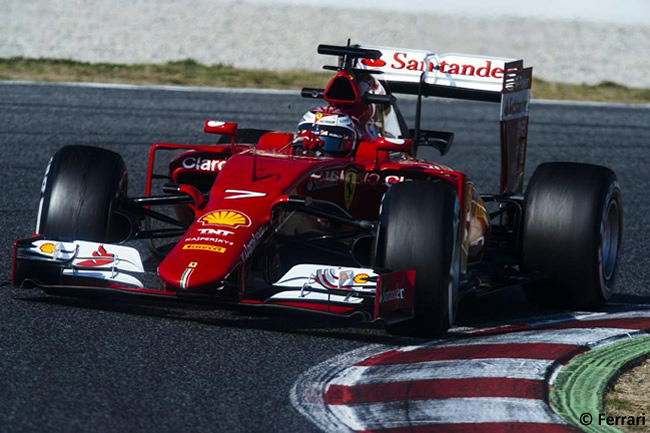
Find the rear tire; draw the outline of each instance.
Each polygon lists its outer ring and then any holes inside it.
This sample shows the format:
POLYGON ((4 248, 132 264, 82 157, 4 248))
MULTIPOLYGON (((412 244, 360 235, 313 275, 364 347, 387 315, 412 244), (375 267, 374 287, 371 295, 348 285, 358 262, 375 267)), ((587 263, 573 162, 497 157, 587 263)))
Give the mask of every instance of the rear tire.
POLYGON ((554 306, 566 308, 594 309, 609 299, 613 292, 617 268, 617 259, 622 237, 622 206, 620 190, 615 173, 606 167, 576 163, 544 163, 539 166, 532 177, 527 188, 522 238, 522 257, 526 268, 538 277, 538 281, 524 287, 531 303, 543 306, 554 306))
POLYGON ((46 170, 43 181, 36 228, 36 232, 49 239, 65 241, 80 240, 103 242, 118 242, 127 238, 130 228, 126 218, 115 215, 114 210, 118 201, 126 196, 127 184, 126 167, 120 155, 109 150, 86 146, 65 146, 54 154, 46 170))
POLYGON ((414 318, 407 321, 387 325, 388 332, 392 334, 425 337, 431 337, 444 333, 453 325, 457 303, 460 268, 459 207, 456 191, 449 185, 441 181, 436 183, 414 181, 395 184, 387 191, 382 202, 379 231, 377 237, 376 266, 394 271, 403 270, 415 270, 414 318))

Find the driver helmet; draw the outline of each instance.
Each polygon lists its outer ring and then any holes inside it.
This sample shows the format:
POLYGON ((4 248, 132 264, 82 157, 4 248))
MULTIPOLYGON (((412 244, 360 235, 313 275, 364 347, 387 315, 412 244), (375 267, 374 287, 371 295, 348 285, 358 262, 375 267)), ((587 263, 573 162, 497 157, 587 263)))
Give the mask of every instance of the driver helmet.
POLYGON ((356 147, 357 135, 354 122, 352 118, 339 109, 331 106, 319 107, 312 109, 303 115, 298 125, 296 137, 300 138, 306 134, 318 137, 317 146, 310 147, 310 150, 314 150, 334 156, 347 156, 356 147))

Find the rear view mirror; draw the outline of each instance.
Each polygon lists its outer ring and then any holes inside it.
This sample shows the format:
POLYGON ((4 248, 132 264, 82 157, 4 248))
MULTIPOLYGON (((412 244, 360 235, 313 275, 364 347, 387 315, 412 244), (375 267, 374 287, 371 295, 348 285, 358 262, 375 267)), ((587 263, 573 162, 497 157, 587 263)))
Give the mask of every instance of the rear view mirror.
MULTIPOLYGON (((453 145, 454 133, 441 131, 424 130, 420 130, 415 143, 416 148, 422 146, 432 147, 438 150, 441 155, 445 155, 453 145)), ((414 135, 414 130, 410 130, 411 135, 414 135)))
POLYGON ((217 134, 229 136, 233 137, 236 136, 238 124, 236 123, 226 122, 211 120, 206 120, 204 124, 204 132, 207 133, 217 134))
POLYGON ((408 152, 412 151, 412 140, 408 139, 401 139, 382 137, 381 136, 376 138, 376 146, 377 150, 389 151, 408 152))

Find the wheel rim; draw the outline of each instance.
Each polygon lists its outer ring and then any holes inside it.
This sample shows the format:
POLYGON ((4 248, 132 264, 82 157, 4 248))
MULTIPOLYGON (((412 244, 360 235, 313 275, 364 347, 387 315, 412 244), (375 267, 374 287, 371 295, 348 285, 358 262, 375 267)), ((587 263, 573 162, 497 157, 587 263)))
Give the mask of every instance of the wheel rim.
POLYGON ((449 327, 453 327, 455 319, 456 307, 456 289, 458 285, 459 276, 460 260, 460 255, 455 253, 452 263, 448 279, 449 279, 447 290, 448 302, 448 323, 449 327))
POLYGON ((455 319, 457 295, 457 289, 459 284, 460 272, 460 251, 461 249, 459 243, 459 217, 460 209, 459 202, 456 201, 454 212, 454 218, 453 231, 456 235, 454 238, 454 244, 452 252, 452 257, 448 281, 447 291, 448 323, 449 327, 453 327, 455 319))
POLYGON ((618 207, 616 200, 610 200, 601 229, 602 272, 605 280, 611 279, 615 268, 619 244, 620 222, 618 207))

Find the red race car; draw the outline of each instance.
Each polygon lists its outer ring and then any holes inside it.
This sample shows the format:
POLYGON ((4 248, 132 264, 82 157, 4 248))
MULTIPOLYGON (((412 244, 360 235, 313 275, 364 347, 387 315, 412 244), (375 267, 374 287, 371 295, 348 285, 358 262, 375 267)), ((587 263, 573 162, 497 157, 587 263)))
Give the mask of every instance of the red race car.
POLYGON ((127 171, 121 156, 109 150, 83 146, 67 146, 56 152, 45 170, 35 236, 15 242, 12 284, 67 296, 94 293, 151 296, 219 305, 225 303, 300 309, 343 316, 359 314, 370 320, 384 319, 391 334, 429 336, 445 332, 453 323, 459 298, 467 294, 521 284, 533 302, 591 309, 611 297, 622 230, 622 198, 614 172, 604 167, 574 163, 547 163, 539 165, 523 193, 523 182, 532 69, 518 60, 367 46, 318 46, 318 53, 338 57, 338 66, 325 66, 336 73, 325 89, 303 89, 302 96, 324 100, 321 106, 306 112, 294 133, 239 129, 236 123, 205 121, 204 132, 222 135, 215 145, 154 144, 150 151, 145 195, 127 197, 127 171), (497 194, 479 194, 467 174, 413 157, 418 146, 430 146, 445 154, 452 145, 454 134, 420 127, 421 100, 430 96, 501 102, 501 186, 497 194), (144 238, 155 256, 162 256, 156 272, 160 284, 149 283, 138 250, 125 242, 144 238), (395 94, 417 95, 416 124, 409 130, 396 104, 395 94), (162 151, 175 151, 157 174, 162 151))

